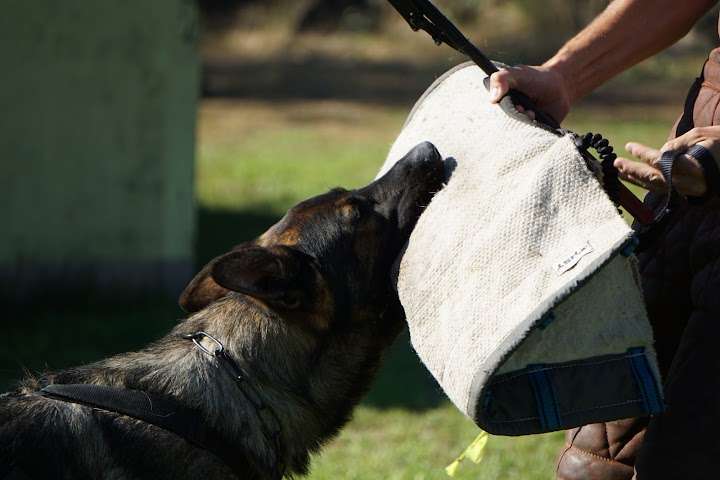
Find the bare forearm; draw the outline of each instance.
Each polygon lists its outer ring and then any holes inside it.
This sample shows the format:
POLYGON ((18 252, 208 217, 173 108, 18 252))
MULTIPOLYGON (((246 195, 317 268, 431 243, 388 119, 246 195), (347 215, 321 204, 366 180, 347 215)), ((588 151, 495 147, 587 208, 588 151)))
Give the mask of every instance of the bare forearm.
POLYGON ((586 28, 564 46, 544 65, 559 72, 566 81, 571 103, 581 98, 612 77, 674 43, 687 33, 696 21, 715 4, 717 0, 616 0, 586 28))

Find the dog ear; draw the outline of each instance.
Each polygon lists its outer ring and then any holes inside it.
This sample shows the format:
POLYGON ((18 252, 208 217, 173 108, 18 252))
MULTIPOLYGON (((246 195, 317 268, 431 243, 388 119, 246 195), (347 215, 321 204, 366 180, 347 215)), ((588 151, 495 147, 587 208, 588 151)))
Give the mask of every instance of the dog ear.
POLYGON ((263 247, 249 246, 219 257, 211 266, 211 275, 216 284, 223 288, 255 297, 273 306, 287 310, 296 309, 302 305, 308 285, 312 280, 306 255, 284 246, 263 247))
POLYGON ((229 290, 217 284, 213 279, 211 275, 212 265, 217 259, 207 264, 191 281, 180 295, 179 302, 180 306, 188 313, 192 313, 202 309, 211 303, 227 294, 229 290))

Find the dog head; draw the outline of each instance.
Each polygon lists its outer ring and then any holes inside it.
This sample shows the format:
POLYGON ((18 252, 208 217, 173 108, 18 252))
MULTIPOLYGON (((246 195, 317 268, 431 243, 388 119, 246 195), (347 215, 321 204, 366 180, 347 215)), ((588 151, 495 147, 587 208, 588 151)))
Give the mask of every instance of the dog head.
POLYGON ((391 269, 407 240, 422 210, 443 183, 443 164, 441 156, 431 143, 422 143, 413 149, 383 177, 362 188, 355 190, 336 189, 303 202, 290 209, 284 217, 256 240, 238 245, 228 252, 212 260, 192 280, 180 297, 180 304, 188 312, 197 311, 231 292, 238 292, 252 297, 288 318, 314 330, 326 330, 336 321, 359 321, 380 315, 388 308, 399 304, 391 282, 391 269))

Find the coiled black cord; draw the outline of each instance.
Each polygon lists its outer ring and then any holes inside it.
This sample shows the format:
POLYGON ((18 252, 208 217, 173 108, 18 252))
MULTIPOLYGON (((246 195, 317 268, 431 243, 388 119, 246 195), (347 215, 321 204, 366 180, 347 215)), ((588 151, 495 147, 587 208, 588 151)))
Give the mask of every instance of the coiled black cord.
POLYGON ((612 146, 609 143, 609 141, 599 134, 590 132, 581 137, 576 137, 576 145, 582 151, 587 152, 589 148, 593 148, 599 155, 603 177, 603 186, 607 194, 615 205, 619 205, 620 180, 618 176, 618 171, 614 166, 614 162, 617 157, 612 146))

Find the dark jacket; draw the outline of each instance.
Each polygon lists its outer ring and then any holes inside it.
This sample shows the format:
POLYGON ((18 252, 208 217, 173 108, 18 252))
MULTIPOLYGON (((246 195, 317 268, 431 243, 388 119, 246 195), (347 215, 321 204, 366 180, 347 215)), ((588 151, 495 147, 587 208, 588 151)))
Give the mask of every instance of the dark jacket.
MULTIPOLYGON (((557 473, 558 479, 628 480, 634 477, 638 480, 679 479, 685 480, 714 478, 720 468, 720 351, 720 199, 719 192, 710 192, 705 199, 675 199, 670 214, 658 228, 643 240, 638 256, 649 319, 653 327, 665 394, 666 412, 652 419, 634 419, 590 425, 567 432, 567 443, 560 456, 557 473)), ((675 125, 672 135, 679 135, 691 128, 720 124, 720 50, 714 50, 686 104, 684 120, 675 125)), ((663 200, 662 195, 648 194, 644 202, 656 208, 663 200)))

